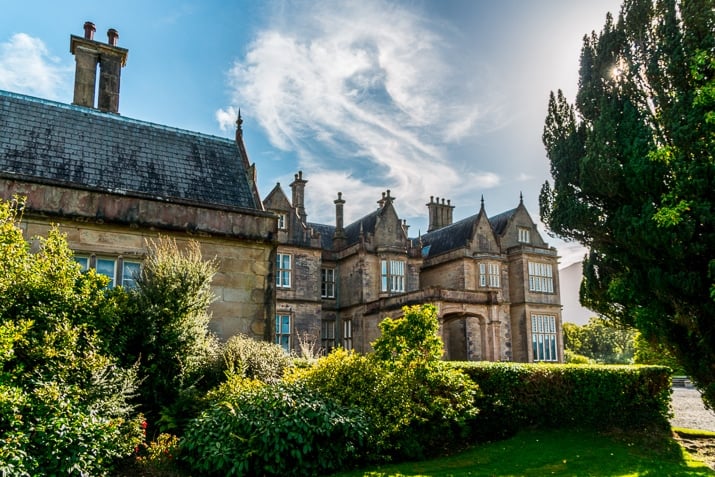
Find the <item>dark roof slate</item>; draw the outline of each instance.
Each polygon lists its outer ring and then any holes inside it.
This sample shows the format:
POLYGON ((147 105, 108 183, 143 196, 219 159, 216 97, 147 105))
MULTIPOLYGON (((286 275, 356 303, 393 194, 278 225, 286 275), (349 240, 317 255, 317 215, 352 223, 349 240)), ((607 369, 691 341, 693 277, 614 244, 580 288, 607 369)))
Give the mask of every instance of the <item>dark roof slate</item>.
POLYGON ((196 203, 203 206, 223 206, 254 209, 260 208, 254 193, 254 186, 246 168, 247 160, 241 157, 236 141, 140 121, 88 108, 54 102, 0 90, 0 176, 79 187, 106 192, 196 203))
POLYGON ((309 223, 308 226, 320 234, 321 240, 321 248, 324 250, 332 250, 333 246, 333 239, 335 232, 336 227, 332 225, 321 224, 315 223, 309 223))
POLYGON ((514 215, 518 208, 514 208, 490 218, 489 217, 489 221, 495 233, 500 236, 504 232, 509 221, 514 215))
POLYGON ((427 253, 423 252, 424 256, 435 256, 448 251, 465 247, 472 236, 474 224, 475 224, 479 214, 476 214, 449 225, 421 236, 423 247, 429 246, 427 253))

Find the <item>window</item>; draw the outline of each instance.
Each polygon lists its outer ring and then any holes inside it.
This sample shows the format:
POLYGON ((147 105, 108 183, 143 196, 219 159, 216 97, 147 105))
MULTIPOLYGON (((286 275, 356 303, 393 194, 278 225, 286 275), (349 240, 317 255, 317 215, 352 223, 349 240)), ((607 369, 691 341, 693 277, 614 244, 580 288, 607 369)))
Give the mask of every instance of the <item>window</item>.
POLYGON ((107 286, 109 288, 113 288, 116 283, 116 259, 112 258, 99 258, 99 256, 96 260, 96 269, 97 273, 109 277, 110 281, 107 286))
POLYGON ((520 227, 518 229, 518 242, 523 243, 530 243, 530 228, 520 227))
POLYGON ((291 288, 291 255, 278 253, 276 259, 276 286, 280 288, 291 288))
POLYGON ((321 271, 321 298, 335 298, 335 270, 330 268, 322 268, 321 271))
POLYGON ((75 255, 74 258, 75 262, 77 262, 80 266, 82 272, 83 272, 87 271, 90 267, 89 257, 85 256, 79 256, 75 255))
POLYGON ((532 315, 531 319, 532 323, 532 339, 533 357, 534 361, 558 361, 556 333, 556 320, 555 316, 547 315, 532 315))
POLYGON ((479 275, 480 287, 500 288, 500 268, 498 263, 479 263, 479 275))
POLYGON ((383 260, 381 262, 381 292, 400 293, 405 291, 405 262, 397 260, 383 260))
POLYGON ((353 350, 352 325, 352 320, 348 319, 343 321, 343 348, 346 350, 353 350))
POLYGON ((278 213, 277 226, 279 230, 284 230, 287 228, 286 225, 286 214, 282 213, 278 213))
POLYGON ((286 353, 290 353, 291 347, 291 319, 290 315, 276 314, 275 333, 275 342, 281 346, 286 353))
POLYGON ((141 266, 140 262, 133 262, 124 260, 122 263, 122 274, 121 283, 123 287, 127 289, 131 289, 136 287, 136 280, 140 274, 141 266))
POLYGON ((321 331, 322 347, 326 354, 335 348, 335 320, 324 320, 321 324, 321 331))
POLYGON ((534 262, 528 262, 529 286, 529 291, 548 293, 554 293, 553 278, 552 264, 534 262))
POLYGON ((116 258, 110 257, 98 257, 82 255, 75 255, 74 259, 80 266, 82 273, 93 267, 99 275, 106 275, 110 280, 106 288, 112 288, 120 285, 125 288, 136 288, 136 280, 141 270, 141 262, 126 260, 121 257, 116 258))

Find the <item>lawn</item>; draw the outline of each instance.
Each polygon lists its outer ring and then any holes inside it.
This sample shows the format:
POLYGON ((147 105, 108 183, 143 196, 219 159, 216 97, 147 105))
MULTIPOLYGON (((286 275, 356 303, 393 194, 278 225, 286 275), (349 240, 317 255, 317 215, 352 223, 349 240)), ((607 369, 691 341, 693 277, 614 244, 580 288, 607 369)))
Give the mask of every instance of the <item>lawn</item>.
POLYGON ((362 476, 377 477, 400 476, 404 477, 511 476, 612 476, 627 477, 646 476, 650 477, 673 476, 715 476, 715 471, 710 470, 705 464, 695 460, 671 438, 611 433, 607 434, 579 431, 525 431, 508 440, 482 444, 453 456, 425 461, 377 467, 361 471, 337 473, 332 477, 351 477, 362 476))

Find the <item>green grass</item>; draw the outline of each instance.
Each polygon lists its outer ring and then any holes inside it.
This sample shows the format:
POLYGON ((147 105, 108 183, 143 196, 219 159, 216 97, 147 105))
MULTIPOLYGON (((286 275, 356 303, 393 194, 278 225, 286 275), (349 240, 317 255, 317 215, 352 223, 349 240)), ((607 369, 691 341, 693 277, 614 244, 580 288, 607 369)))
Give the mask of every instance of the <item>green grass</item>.
POLYGON ((335 474, 335 477, 367 476, 372 477, 390 477, 525 476, 612 476, 627 477, 646 476, 650 477, 673 476, 715 476, 714 472, 701 462, 693 460, 671 437, 622 434, 603 434, 581 431, 525 431, 508 440, 482 444, 456 455, 432 460, 376 467, 372 469, 335 474))

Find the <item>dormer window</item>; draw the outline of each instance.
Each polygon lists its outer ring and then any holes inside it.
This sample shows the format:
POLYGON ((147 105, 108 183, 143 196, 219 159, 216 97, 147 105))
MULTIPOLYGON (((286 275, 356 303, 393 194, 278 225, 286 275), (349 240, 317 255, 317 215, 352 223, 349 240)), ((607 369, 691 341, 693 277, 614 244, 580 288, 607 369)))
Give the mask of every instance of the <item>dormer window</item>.
POLYGON ((277 226, 279 230, 286 230, 286 214, 284 213, 278 213, 277 226))
POLYGON ((523 243, 530 243, 530 228, 520 227, 518 229, 518 242, 523 243))

